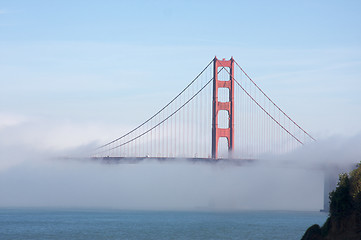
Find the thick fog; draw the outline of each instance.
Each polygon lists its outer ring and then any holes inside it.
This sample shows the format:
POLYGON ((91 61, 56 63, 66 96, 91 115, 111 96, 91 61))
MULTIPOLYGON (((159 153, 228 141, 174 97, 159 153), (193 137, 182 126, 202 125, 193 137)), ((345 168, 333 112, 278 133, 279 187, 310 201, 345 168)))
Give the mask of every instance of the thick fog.
MULTIPOLYGON (((96 142, 88 143, 83 139, 79 139, 74 131, 78 126, 18 123, 13 126, 3 126, 0 130, 0 207, 66 207, 136 209, 169 210, 285 210, 318 210, 323 208, 323 192, 324 170, 326 166, 336 166, 341 169, 361 160, 361 134, 350 137, 336 136, 319 140, 293 153, 281 156, 265 156, 256 162, 238 166, 224 161, 217 164, 178 161, 160 162, 148 160, 135 164, 106 164, 83 158, 71 159, 62 157, 92 151, 96 142), (57 132, 62 132, 57 139, 57 132), (11 140, 16 137, 18 142, 11 140)), ((98 127, 81 126, 89 139, 98 134, 98 127)))

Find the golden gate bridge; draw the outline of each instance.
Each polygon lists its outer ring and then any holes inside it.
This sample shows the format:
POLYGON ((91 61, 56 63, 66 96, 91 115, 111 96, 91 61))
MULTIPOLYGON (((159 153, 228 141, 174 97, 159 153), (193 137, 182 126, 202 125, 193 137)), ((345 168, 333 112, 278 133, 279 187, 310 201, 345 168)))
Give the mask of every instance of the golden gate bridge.
POLYGON ((184 158, 197 160, 242 159, 255 159, 266 154, 281 154, 289 152, 315 139, 288 115, 256 84, 236 61, 232 58, 228 60, 220 60, 215 57, 183 90, 157 112, 148 119, 130 131, 98 147, 92 155, 95 158, 119 160, 124 159, 141 159, 148 158, 165 159, 184 158))

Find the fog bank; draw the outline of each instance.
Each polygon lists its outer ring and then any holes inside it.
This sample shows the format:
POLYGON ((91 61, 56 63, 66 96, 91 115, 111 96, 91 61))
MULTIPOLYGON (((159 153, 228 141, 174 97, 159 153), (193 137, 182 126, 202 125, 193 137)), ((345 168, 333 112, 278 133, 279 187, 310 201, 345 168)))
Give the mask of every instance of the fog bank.
MULTIPOLYGON (((184 161, 171 162, 143 161, 137 164, 105 164, 84 159, 63 159, 58 157, 79 155, 91 151, 97 143, 81 144, 77 141, 72 142, 69 137, 62 137, 66 143, 63 147, 52 148, 47 145, 43 148, 28 143, 30 136, 18 144, 6 141, 5 135, 0 135, 0 207, 65 207, 135 209, 160 210, 304 210, 318 210, 323 208, 323 194, 324 168, 330 165, 342 166, 360 161, 361 134, 350 137, 335 136, 318 141, 292 153, 280 156, 265 156, 253 164, 246 165, 195 163, 184 161)), ((46 138, 41 138, 41 131, 37 131, 39 142, 46 142, 46 138)), ((0 133, 5 133, 4 129, 0 129, 0 133)), ((6 133, 12 134, 7 128, 6 133)), ((17 129, 16 134, 22 131, 17 129)))

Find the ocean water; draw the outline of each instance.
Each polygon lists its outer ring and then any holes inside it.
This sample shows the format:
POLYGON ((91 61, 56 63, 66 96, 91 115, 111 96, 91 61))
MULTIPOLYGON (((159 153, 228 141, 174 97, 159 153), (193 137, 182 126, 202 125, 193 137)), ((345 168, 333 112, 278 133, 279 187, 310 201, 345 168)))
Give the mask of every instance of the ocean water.
POLYGON ((276 240, 285 240, 300 239, 307 228, 313 224, 323 224, 328 215, 320 212, 264 211, 214 212, 150 211, 95 210, 69 209, 0 209, 0 240, 55 239, 131 239, 137 240, 146 239, 166 240, 171 239, 220 239, 265 240, 269 239, 276 240))

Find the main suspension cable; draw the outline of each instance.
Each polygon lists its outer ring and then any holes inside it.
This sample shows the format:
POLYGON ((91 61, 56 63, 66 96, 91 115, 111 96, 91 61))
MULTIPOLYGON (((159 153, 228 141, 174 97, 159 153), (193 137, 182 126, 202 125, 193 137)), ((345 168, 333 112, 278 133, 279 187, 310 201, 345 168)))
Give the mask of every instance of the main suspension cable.
POLYGON ((160 122, 141 134, 129 140, 128 141, 113 147, 97 153, 98 154, 115 149, 115 148, 123 146, 137 139, 151 131, 163 123, 174 115, 179 111, 193 99, 214 79, 212 77, 201 89, 190 98, 182 105, 176 110, 171 114, 160 122))
POLYGON ((258 89, 276 108, 280 111, 293 123, 302 131, 313 140, 316 141, 312 136, 301 127, 292 119, 275 103, 271 100, 268 96, 249 76, 238 63, 234 60, 234 61, 236 64, 245 75, 258 89))
POLYGON ((191 81, 182 91, 167 104, 161 109, 147 120, 132 130, 118 138, 114 139, 114 140, 107 143, 101 146, 96 148, 95 150, 105 147, 127 136, 143 126, 150 121, 161 112, 166 108, 172 103, 182 94, 189 88, 210 65, 213 61, 212 59, 211 63, 210 61, 207 66, 191 81))
POLYGON ((226 68, 225 69, 223 65, 220 61, 220 63, 222 66, 228 73, 232 78, 242 89, 252 100, 255 104, 259 107, 275 122, 284 130, 296 140, 301 144, 303 145, 303 142, 302 142, 296 137, 291 133, 284 127, 273 117, 253 98, 241 85, 230 73, 226 68))

